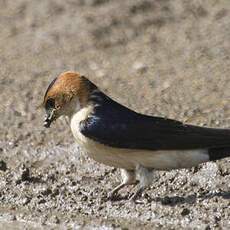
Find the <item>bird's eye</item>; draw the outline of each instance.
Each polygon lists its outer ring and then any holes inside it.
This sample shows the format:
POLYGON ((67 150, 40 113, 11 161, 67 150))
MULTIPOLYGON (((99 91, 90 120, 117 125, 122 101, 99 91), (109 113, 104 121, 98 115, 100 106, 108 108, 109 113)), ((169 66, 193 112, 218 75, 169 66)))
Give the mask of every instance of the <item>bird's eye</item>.
POLYGON ((48 109, 56 107, 55 106, 55 100, 53 98, 49 98, 46 103, 45 108, 48 109))

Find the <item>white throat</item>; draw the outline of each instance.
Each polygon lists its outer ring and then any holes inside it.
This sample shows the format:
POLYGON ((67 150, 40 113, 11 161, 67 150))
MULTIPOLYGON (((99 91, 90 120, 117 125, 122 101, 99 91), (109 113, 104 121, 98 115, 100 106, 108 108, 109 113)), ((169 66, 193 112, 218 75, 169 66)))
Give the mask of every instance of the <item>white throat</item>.
POLYGON ((88 106, 75 111, 69 119, 70 119, 70 125, 72 133, 79 145, 84 145, 84 138, 80 131, 79 126, 81 121, 82 121, 88 118, 93 110, 93 106, 91 105, 88 106))

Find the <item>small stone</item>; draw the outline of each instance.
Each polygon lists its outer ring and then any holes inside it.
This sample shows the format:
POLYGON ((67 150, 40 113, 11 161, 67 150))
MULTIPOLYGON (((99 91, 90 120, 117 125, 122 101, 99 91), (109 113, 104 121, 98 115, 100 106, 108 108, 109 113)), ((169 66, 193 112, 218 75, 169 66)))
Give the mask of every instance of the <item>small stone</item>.
POLYGON ((30 176, 30 174, 29 169, 24 166, 23 167, 21 173, 21 179, 22 181, 26 181, 29 180, 30 176))
POLYGON ((45 216, 41 216, 40 221, 41 225, 46 225, 47 223, 48 218, 47 215, 43 215, 45 216))
POLYGON ((41 193, 43 196, 47 196, 51 194, 52 194, 52 190, 48 188, 44 189, 41 193))
POLYGON ((95 72, 97 77, 104 77, 105 76, 105 72, 102 70, 100 69, 95 72))
POLYGON ((148 68, 144 63, 140 62, 135 62, 133 65, 133 69, 140 73, 142 73, 146 72, 148 68))
POLYGON ((2 159, 0 162, 0 170, 2 171, 6 171, 7 169, 6 161, 5 163, 2 159))
POLYGON ((17 219, 15 215, 13 214, 7 214, 5 217, 7 221, 15 221, 17 219))
POLYGON ((17 179, 16 180, 16 184, 19 184, 24 181, 29 181, 30 179, 30 173, 29 168, 27 168, 24 164, 19 168, 19 172, 17 176, 16 174, 17 179))
POLYGON ((163 89, 165 90, 169 88, 170 86, 170 82, 169 81, 165 81, 164 83, 163 81, 163 89))
POLYGON ((88 199, 88 197, 87 196, 83 196, 81 199, 81 201, 87 201, 88 199))
POLYGON ((57 224, 61 223, 60 222, 59 218, 57 216, 53 216, 52 218, 51 216, 51 222, 57 224))
POLYGON ((46 203, 46 200, 44 199, 40 199, 38 202, 38 204, 42 204, 46 203))
POLYGON ((27 197, 23 199, 22 202, 23 205, 27 205, 30 201, 31 200, 27 197))
POLYGON ((184 208, 181 213, 182 216, 185 216, 189 214, 190 212, 190 210, 186 208, 184 208))

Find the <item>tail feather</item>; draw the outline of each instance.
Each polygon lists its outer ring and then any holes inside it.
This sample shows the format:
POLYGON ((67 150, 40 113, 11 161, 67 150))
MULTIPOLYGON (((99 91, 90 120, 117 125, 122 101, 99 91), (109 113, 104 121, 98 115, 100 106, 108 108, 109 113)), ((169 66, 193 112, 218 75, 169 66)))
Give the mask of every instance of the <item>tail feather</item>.
POLYGON ((230 157, 230 146, 228 147, 223 147, 211 148, 208 150, 209 158, 212 161, 218 160, 223 158, 230 157))

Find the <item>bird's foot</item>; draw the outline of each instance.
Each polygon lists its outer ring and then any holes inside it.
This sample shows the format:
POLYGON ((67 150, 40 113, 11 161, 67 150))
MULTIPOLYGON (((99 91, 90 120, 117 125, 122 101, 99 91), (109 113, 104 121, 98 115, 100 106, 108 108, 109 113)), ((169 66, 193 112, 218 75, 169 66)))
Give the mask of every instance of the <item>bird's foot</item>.
POLYGON ((144 190, 144 188, 139 188, 136 192, 129 197, 129 201, 136 202, 134 203, 139 203, 141 202, 137 199, 140 198, 144 190))
POLYGON ((112 192, 109 192, 107 196, 108 200, 114 201, 118 200, 119 195, 118 194, 115 190, 115 192, 111 191, 112 192))
POLYGON ((114 201, 118 200, 119 196, 118 191, 124 187, 126 185, 123 183, 121 184, 116 187, 110 192, 108 194, 107 198, 110 200, 114 201))

